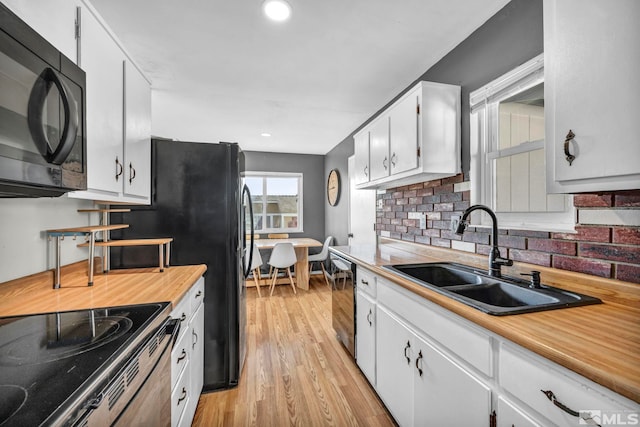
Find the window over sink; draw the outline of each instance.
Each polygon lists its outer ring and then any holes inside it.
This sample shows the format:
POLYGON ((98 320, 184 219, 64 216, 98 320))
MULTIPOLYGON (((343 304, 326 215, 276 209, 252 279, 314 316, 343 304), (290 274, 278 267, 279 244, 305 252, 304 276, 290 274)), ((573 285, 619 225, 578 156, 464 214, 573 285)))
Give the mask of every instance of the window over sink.
MULTIPOLYGON (((533 229, 553 231, 572 231, 575 223, 575 215, 570 196, 546 193, 544 141, 545 130, 544 117, 544 63, 542 54, 470 94, 471 120, 471 204, 483 204, 492 208, 500 220, 501 225, 508 228, 533 229)), ((486 218, 482 218, 480 224, 484 226, 486 218)))
MULTIPOLYGON (((245 182, 251 193, 254 217, 254 229, 256 233, 303 232, 303 196, 302 192, 303 186, 303 174, 297 173, 245 172, 245 182)), ((249 223, 246 228, 249 229, 249 223)))

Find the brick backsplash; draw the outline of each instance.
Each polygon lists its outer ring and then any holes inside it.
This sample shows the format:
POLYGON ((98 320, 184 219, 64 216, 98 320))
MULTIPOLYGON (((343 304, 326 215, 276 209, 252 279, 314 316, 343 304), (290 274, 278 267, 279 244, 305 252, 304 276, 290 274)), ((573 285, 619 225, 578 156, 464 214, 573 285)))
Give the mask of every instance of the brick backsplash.
MULTIPOLYGON (((499 229, 501 255, 523 262, 632 282, 640 284, 640 227, 632 226, 576 224, 576 233, 557 233, 538 231, 499 229)), ((448 230, 451 215, 461 215, 464 210, 469 207, 470 193, 466 188, 463 174, 452 177, 390 189, 378 194, 377 198, 382 201, 382 208, 376 211, 376 228, 378 236, 487 255, 490 249, 490 229, 469 227, 462 237, 448 230), (409 212, 425 213, 427 218, 427 229, 419 229, 419 220, 409 218, 409 212)), ((574 195, 574 203, 580 219, 580 211, 591 209, 621 209, 632 210, 640 216, 640 190, 574 195)))

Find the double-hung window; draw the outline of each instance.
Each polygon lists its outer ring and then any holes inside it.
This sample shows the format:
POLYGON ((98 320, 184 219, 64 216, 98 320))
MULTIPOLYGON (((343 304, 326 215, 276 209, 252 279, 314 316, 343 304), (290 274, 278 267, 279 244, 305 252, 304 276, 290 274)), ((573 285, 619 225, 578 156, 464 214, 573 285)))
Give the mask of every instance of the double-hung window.
POLYGON ((245 172, 245 183, 249 188, 251 194, 254 218, 254 229, 256 233, 303 232, 303 196, 302 192, 303 184, 303 175, 298 173, 245 172))
MULTIPOLYGON (((492 208, 498 216, 501 227, 519 229, 571 231, 575 223, 575 216, 570 197, 562 194, 550 194, 546 193, 544 142, 544 71, 543 54, 537 57, 470 94, 471 119, 470 123, 471 133, 471 202, 484 204, 492 208)), ((480 225, 488 225, 488 218, 480 216, 480 225)))

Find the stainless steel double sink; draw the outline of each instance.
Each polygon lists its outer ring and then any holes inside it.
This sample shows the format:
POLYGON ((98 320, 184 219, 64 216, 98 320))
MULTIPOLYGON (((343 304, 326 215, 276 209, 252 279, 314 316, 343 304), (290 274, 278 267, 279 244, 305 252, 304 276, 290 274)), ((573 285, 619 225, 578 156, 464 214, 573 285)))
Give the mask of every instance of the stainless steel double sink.
POLYGON ((421 264, 386 265, 382 267, 416 283, 477 309, 492 315, 508 315, 602 303, 597 298, 544 285, 535 288, 527 281, 509 277, 494 277, 469 267, 453 263, 425 263, 421 264))

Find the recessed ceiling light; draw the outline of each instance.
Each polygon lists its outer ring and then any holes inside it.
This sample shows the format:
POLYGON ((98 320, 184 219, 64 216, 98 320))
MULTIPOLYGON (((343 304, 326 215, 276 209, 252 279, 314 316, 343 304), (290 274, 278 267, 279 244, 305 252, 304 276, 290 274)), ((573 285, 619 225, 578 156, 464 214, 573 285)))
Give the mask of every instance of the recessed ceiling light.
POLYGON ((263 10, 265 14, 269 19, 280 22, 285 21, 290 17, 292 9, 290 5, 287 1, 283 0, 265 0, 263 4, 263 10))
POLYGON ((266 132, 260 134, 262 135, 260 136, 265 137, 271 137, 271 134, 266 132))

